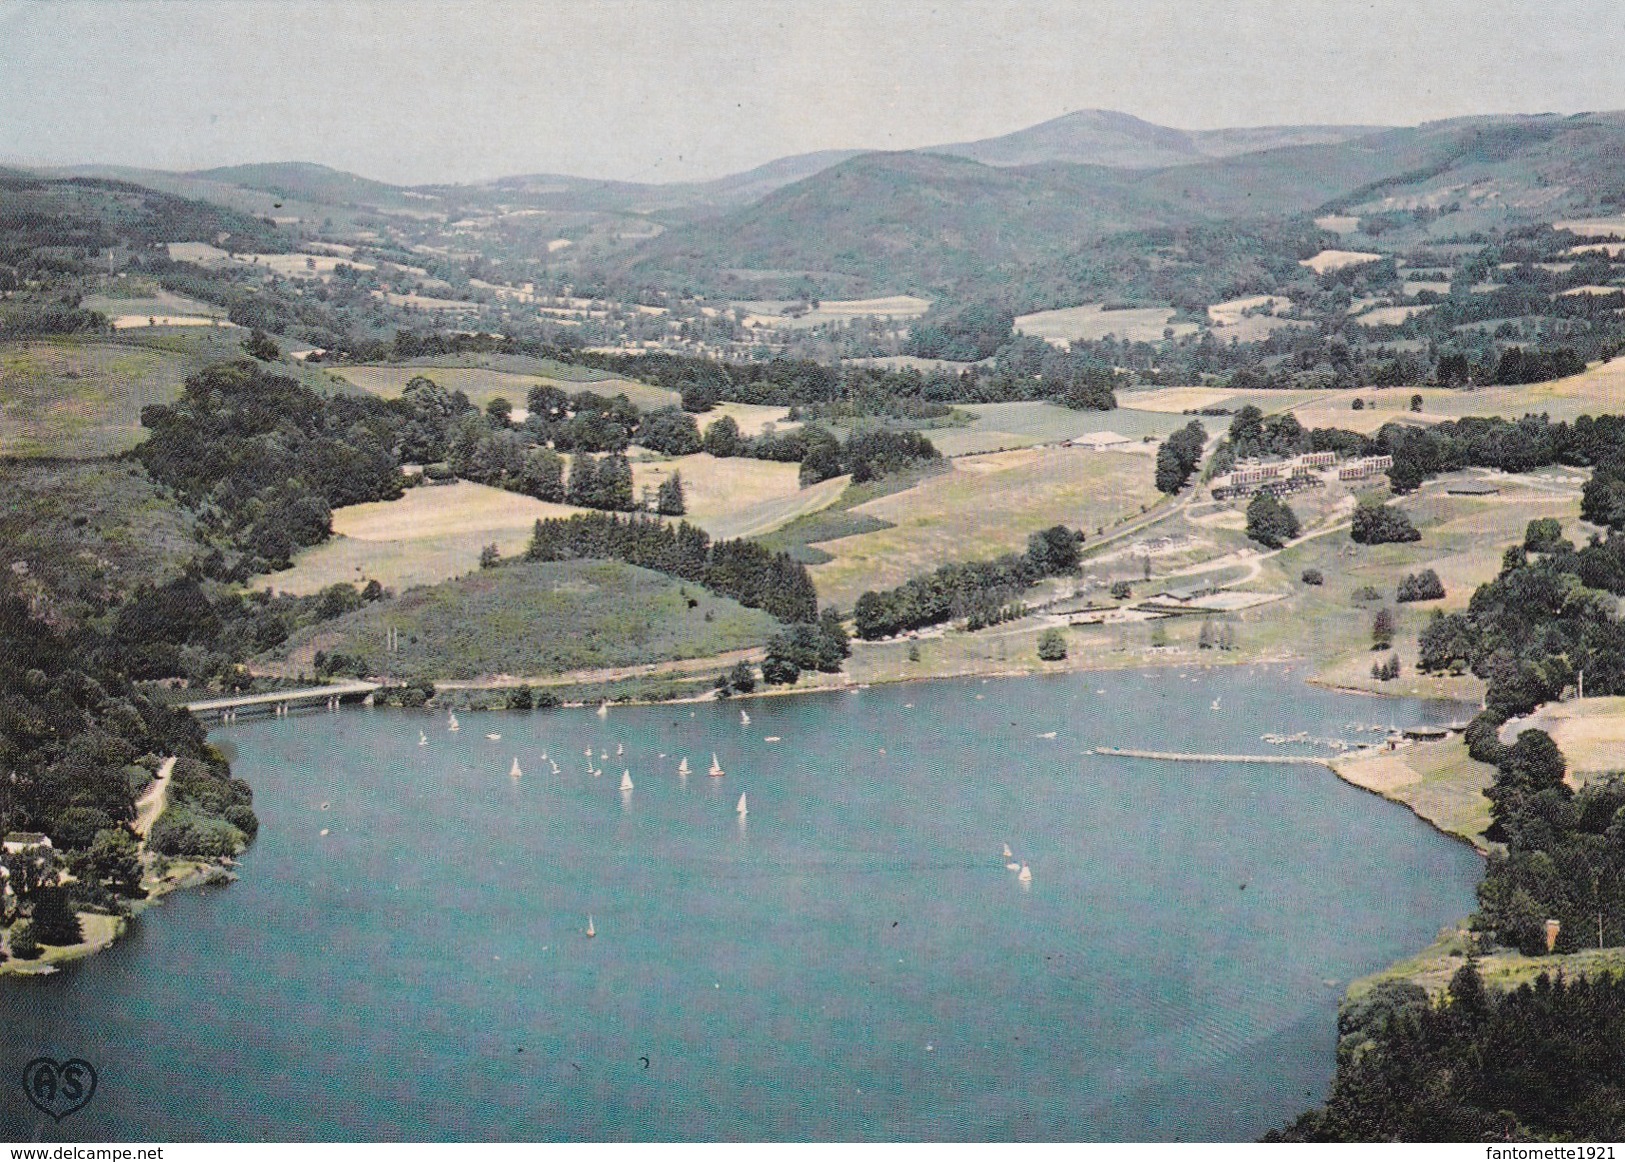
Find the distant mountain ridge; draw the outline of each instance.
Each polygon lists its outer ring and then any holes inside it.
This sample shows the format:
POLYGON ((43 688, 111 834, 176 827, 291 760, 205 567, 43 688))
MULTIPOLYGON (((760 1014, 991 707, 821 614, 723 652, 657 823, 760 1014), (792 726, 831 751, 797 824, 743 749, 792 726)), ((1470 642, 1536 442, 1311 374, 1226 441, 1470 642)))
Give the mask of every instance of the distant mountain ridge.
MULTIPOLYGON (((298 161, 234 165, 180 173, 114 166, 50 167, 57 172, 95 173, 141 181, 144 174, 155 184, 193 194, 215 185, 231 186, 318 205, 428 208, 429 200, 486 200, 505 196, 522 198, 528 206, 547 210, 673 216, 680 220, 750 205, 773 192, 873 150, 835 149, 782 157, 742 172, 705 181, 656 183, 608 180, 549 173, 508 176, 485 182, 396 186, 316 163, 298 161)), ((1372 126, 1297 126, 1188 131, 1155 125, 1125 113, 1103 110, 1081 110, 1001 136, 905 151, 959 156, 995 168, 1057 163, 1140 169, 1189 164, 1288 145, 1342 142, 1380 131, 1372 126)))
POLYGON ((1335 144, 1384 131, 1382 126, 1288 126, 1188 131, 1156 125, 1125 113, 1093 109, 1077 111, 1009 134, 983 140, 932 147, 923 151, 960 156, 992 166, 1021 166, 1057 162, 1143 169, 1195 163, 1229 156, 1297 145, 1335 144))
MULTIPOLYGON (((829 295, 912 292, 932 297, 955 293, 968 281, 987 285, 1028 264, 1048 262, 1115 232, 1332 212, 1399 216, 1384 227, 1420 230, 1445 238, 1514 225, 1625 209, 1625 114, 1587 114, 1574 117, 1473 117, 1352 136, 1340 141, 1297 144, 1150 169, 1061 163, 996 167, 939 153, 866 154, 850 159, 723 216, 675 227, 624 256, 626 277, 698 291, 735 294, 752 281, 803 279, 808 289, 829 295)), ((1147 133, 1148 149, 1172 148, 1167 134, 1147 133)))

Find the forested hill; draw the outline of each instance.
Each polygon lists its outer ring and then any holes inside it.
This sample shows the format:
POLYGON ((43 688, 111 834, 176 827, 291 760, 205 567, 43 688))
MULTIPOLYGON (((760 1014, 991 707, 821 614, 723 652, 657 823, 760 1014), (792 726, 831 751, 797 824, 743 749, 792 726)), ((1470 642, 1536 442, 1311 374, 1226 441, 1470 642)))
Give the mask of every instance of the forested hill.
POLYGON ((1147 171, 1061 163, 997 168, 961 158, 915 153, 861 155, 773 193, 754 205, 717 218, 670 230, 627 254, 622 274, 642 282, 716 292, 740 289, 765 275, 800 274, 826 295, 908 291, 937 295, 954 292, 972 278, 984 287, 1020 277, 1023 265, 1054 259, 1122 231, 1324 211, 1421 214, 1428 237, 1445 238, 1571 215, 1611 212, 1625 195, 1625 115, 1468 118, 1373 134, 1348 141, 1297 145, 1147 171))

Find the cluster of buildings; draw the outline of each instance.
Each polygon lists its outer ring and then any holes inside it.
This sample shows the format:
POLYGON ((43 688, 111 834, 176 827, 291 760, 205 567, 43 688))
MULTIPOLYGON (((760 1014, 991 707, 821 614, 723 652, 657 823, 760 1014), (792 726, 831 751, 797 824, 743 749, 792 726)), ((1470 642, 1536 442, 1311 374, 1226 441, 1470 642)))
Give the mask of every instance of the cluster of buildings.
MULTIPOLYGON (((1284 460, 1239 462, 1230 473, 1215 477, 1211 484, 1212 496, 1218 501, 1262 492, 1277 496, 1326 485, 1321 471, 1338 465, 1338 453, 1327 451, 1306 453, 1284 460)), ((1384 472, 1393 465, 1392 457, 1384 455, 1353 460, 1337 467, 1337 480, 1342 481, 1360 480, 1384 472)))

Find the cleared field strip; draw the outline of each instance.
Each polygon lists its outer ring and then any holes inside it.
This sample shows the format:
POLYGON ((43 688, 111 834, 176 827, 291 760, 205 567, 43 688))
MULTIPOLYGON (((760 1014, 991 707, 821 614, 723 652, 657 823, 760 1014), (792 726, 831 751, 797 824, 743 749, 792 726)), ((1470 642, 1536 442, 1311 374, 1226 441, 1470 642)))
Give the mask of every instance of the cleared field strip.
POLYGON ((762 534, 832 503, 844 488, 845 476, 803 489, 799 485, 799 465, 739 457, 717 458, 703 452, 687 456, 660 460, 636 461, 633 465, 634 490, 637 495, 653 491, 674 473, 681 473, 687 505, 685 519, 720 539, 762 534))
POLYGON ((610 379, 582 383, 535 374, 527 374, 458 366, 358 365, 333 368, 333 372, 358 387, 381 398, 399 398, 410 380, 419 376, 426 377, 447 390, 464 392, 475 406, 483 408, 495 397, 507 398, 516 408, 524 408, 530 387, 547 384, 571 394, 586 390, 610 398, 623 393, 641 409, 647 410, 680 404, 679 393, 628 380, 610 379))
POLYGON ((1168 308, 1143 308, 1123 310, 1107 310, 1100 304, 1085 304, 1078 306, 1032 313, 1015 318, 1014 329, 1019 333, 1043 339, 1054 344, 1065 345, 1074 339, 1098 340, 1110 335, 1129 341, 1156 341, 1164 339, 1169 330, 1175 338, 1198 331, 1197 324, 1172 322, 1176 313, 1168 308))
POLYGON ((858 505, 852 513, 888 522, 891 527, 821 542, 817 546, 834 558, 810 569, 821 598, 848 609, 864 590, 888 588, 945 563, 988 558, 1025 548, 1028 534, 1057 523, 1084 528, 1092 539, 1098 526, 1108 526, 1156 499, 1151 461, 1142 454, 1048 446, 953 460, 950 470, 927 478, 911 488, 858 505))
POLYGON ((343 507, 333 513, 334 538, 298 555, 293 569, 255 579, 255 586, 268 585, 277 591, 301 595, 317 592, 331 584, 375 579, 393 589, 436 583, 477 570, 480 551, 493 542, 505 557, 524 552, 536 520, 584 511, 461 480, 450 485, 424 486, 408 491, 402 499, 343 507))

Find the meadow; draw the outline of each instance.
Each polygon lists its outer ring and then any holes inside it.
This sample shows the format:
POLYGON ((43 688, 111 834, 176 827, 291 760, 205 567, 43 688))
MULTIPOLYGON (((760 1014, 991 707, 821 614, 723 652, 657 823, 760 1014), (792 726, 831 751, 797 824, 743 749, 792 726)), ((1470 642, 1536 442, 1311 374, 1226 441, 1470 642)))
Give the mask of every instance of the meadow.
POLYGON ((463 679, 544 676, 605 667, 626 667, 676 659, 699 658, 762 645, 779 626, 770 616, 671 577, 617 562, 587 561, 548 563, 516 561, 441 584, 418 588, 302 632, 263 659, 288 672, 309 672, 317 649, 365 659, 370 672, 463 679), (390 629, 396 630, 397 649, 388 653, 385 642, 390 629))
POLYGON ((908 489, 865 502, 851 510, 852 515, 884 521, 891 526, 816 544, 834 559, 811 569, 821 599, 849 609, 863 590, 888 588, 945 563, 995 557, 1006 552, 1025 550, 1028 534, 1058 523, 1085 528, 1088 534, 1157 500, 1150 458, 1137 454, 1054 447, 996 453, 953 460, 948 471, 929 476, 908 489))
POLYGON ((842 476, 804 488, 798 482, 799 465, 740 457, 717 458, 703 452, 681 457, 633 460, 634 495, 653 494, 660 484, 674 473, 682 475, 687 511, 683 519, 706 530, 716 540, 764 534, 790 521, 833 503, 845 486, 847 478, 842 476))
POLYGON ((1137 441, 1151 435, 1160 440, 1182 424, 1171 419, 1121 408, 1108 412, 1069 409, 1043 400, 1017 402, 958 405, 957 409, 974 417, 971 423, 963 426, 930 430, 924 433, 943 455, 950 457, 1058 443, 1091 433, 1109 430, 1137 441))
POLYGON ((333 538, 298 554, 292 569, 254 579, 253 586, 299 595, 312 594, 336 582, 359 583, 372 578, 395 590, 441 582, 477 570, 482 548, 493 543, 506 558, 519 555, 527 548, 535 520, 583 511, 462 480, 451 484, 417 487, 399 499, 344 507, 333 511, 333 538))
POLYGON ((189 358, 147 348, 112 343, 39 340, 0 344, 0 456, 100 457, 127 451, 141 441, 140 412, 145 405, 171 403, 180 396, 183 381, 197 366, 189 358))
POLYGON ((1063 344, 1075 339, 1098 340, 1110 335, 1129 341, 1161 341, 1170 330, 1175 338, 1198 331, 1196 324, 1172 322, 1176 314, 1169 308, 1144 308, 1108 311, 1101 303, 1084 305, 1032 313, 1015 318, 1015 330, 1019 333, 1063 344))
POLYGON ((547 384, 571 393, 588 390, 607 397, 624 394, 640 409, 648 410, 680 404, 680 396, 675 392, 628 380, 611 378, 585 382, 549 375, 522 373, 465 365, 446 365, 389 364, 385 365, 353 365, 334 368, 334 373, 370 394, 386 399, 399 398, 410 380, 419 375, 428 378, 447 390, 464 392, 475 406, 483 409, 493 398, 506 398, 516 409, 524 408, 530 387, 547 384))
POLYGON ((697 425, 702 433, 718 420, 724 417, 732 417, 744 437, 757 437, 770 425, 780 433, 796 429, 801 426, 799 421, 790 421, 786 418, 790 409, 786 407, 729 402, 724 402, 716 405, 710 410, 696 417, 697 425))

